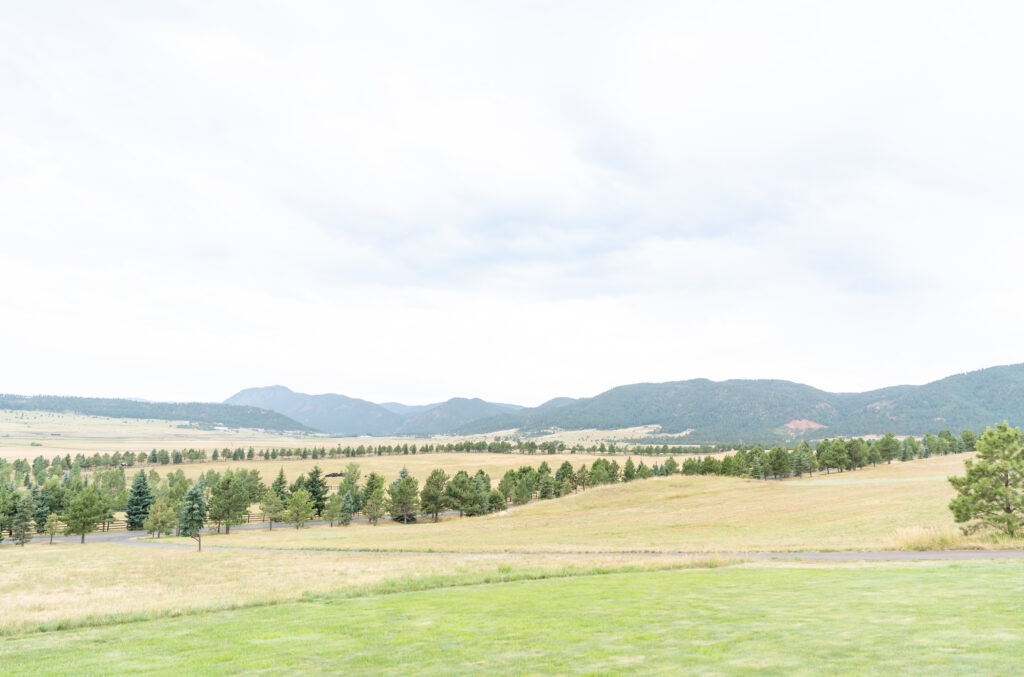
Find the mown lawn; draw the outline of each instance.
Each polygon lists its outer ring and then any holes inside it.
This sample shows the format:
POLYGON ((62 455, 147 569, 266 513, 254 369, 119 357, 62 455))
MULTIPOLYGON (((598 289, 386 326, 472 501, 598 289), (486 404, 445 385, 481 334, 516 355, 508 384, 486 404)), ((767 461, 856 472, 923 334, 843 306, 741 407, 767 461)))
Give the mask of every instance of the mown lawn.
POLYGON ((766 566, 600 575, 409 592, 350 599, 330 598, 113 626, 27 635, 0 642, 0 659, 6 674, 301 674, 314 673, 394 675, 425 674, 779 674, 1011 674, 1019 671, 1024 645, 1024 564, 1013 562, 961 563, 839 567, 766 566))

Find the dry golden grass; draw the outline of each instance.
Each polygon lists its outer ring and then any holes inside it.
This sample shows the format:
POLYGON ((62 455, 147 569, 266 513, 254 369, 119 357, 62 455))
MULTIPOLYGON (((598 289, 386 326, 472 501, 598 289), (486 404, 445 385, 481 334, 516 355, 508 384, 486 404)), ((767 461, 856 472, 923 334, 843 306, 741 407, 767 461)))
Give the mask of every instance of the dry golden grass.
POLYGON ((196 611, 299 599, 305 594, 322 594, 394 579, 518 570, 633 566, 654 567, 714 564, 686 558, 617 557, 511 556, 448 556, 205 550, 201 553, 190 547, 150 547, 99 543, 91 544, 34 544, 0 549, 0 597, 3 601, 3 613, 0 617, 0 635, 36 628, 59 627, 163 614, 174 615, 196 611))
POLYGON ((898 529, 954 529, 954 524, 947 506, 953 493, 946 476, 963 472, 963 455, 884 465, 852 472, 781 481, 762 481, 732 478, 675 476, 593 489, 564 498, 534 503, 494 515, 404 526, 388 522, 376 527, 356 523, 347 528, 316 527, 299 530, 252 531, 211 538, 210 543, 237 546, 341 549, 525 552, 549 551, 568 552, 632 551, 689 552, 742 552, 784 550, 884 549, 893 547, 898 529))

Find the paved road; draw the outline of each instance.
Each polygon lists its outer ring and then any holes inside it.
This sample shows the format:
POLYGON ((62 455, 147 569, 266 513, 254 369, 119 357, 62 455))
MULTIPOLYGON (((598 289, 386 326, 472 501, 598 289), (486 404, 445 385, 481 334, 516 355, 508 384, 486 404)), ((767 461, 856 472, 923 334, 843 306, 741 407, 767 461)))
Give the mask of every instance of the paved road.
MULTIPOLYGON (((718 556, 726 558, 768 560, 853 562, 858 561, 932 561, 1010 559, 1024 559, 1024 550, 950 550, 928 551, 828 551, 760 552, 588 552, 584 553, 535 551, 531 552, 378 551, 364 550, 313 550, 293 548, 240 548, 216 545, 206 549, 264 552, 287 552, 341 556, 354 554, 439 556, 446 557, 474 557, 487 558, 515 556, 608 557, 650 557, 655 558, 689 556, 718 556)), ((86 536, 86 543, 103 542, 145 547, 188 548, 193 546, 142 538, 149 535, 144 531, 97 532, 86 536)), ((268 524, 235 525, 232 530, 268 529, 268 524)), ((56 536, 53 542, 78 543, 80 536, 56 536)), ((37 535, 33 542, 47 542, 49 537, 37 535)), ((277 523, 276 528, 289 528, 295 526, 285 523, 277 523)), ((308 525, 324 525, 324 521, 311 521, 308 525)), ((10 540, 5 540, 0 547, 13 545, 10 540)))

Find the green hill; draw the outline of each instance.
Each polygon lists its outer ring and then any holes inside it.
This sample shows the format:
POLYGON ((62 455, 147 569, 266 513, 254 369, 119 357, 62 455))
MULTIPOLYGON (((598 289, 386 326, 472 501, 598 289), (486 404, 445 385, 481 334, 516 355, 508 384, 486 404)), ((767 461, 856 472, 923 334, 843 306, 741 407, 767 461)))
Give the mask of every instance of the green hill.
POLYGON ((221 425, 233 428, 256 428, 279 431, 313 431, 313 429, 274 411, 250 406, 239 406, 211 403, 177 403, 151 402, 122 399, 46 396, 0 395, 0 409, 62 412, 118 418, 149 419, 184 421, 208 425, 221 425))
POLYGON ((956 432, 968 428, 978 430, 1003 420, 1024 421, 1024 364, 996 367, 953 376, 921 386, 897 386, 861 393, 830 393, 806 385, 780 380, 732 380, 716 382, 705 379, 621 386, 592 397, 508 413, 470 423, 458 431, 465 433, 480 433, 516 428, 528 433, 552 429, 613 429, 658 424, 665 435, 690 431, 684 439, 695 443, 785 440, 804 437, 815 438, 832 435, 861 435, 891 432, 899 434, 920 434, 946 428, 956 432))

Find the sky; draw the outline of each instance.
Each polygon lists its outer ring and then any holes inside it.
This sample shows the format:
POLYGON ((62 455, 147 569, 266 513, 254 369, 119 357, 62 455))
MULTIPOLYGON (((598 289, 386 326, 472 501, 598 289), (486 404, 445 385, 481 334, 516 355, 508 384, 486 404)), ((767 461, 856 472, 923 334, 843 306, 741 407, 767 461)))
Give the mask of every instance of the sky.
POLYGON ((1020 86, 1022 5, 1012 2, 587 2, 208 2, 0 3, 0 392, 219 401, 246 387, 281 384, 306 393, 335 392, 376 401, 433 402, 460 395, 533 406, 556 396, 590 396, 620 384, 699 378, 782 378, 840 392, 929 381, 962 371, 1024 361, 1024 267, 1024 90, 1020 86))

